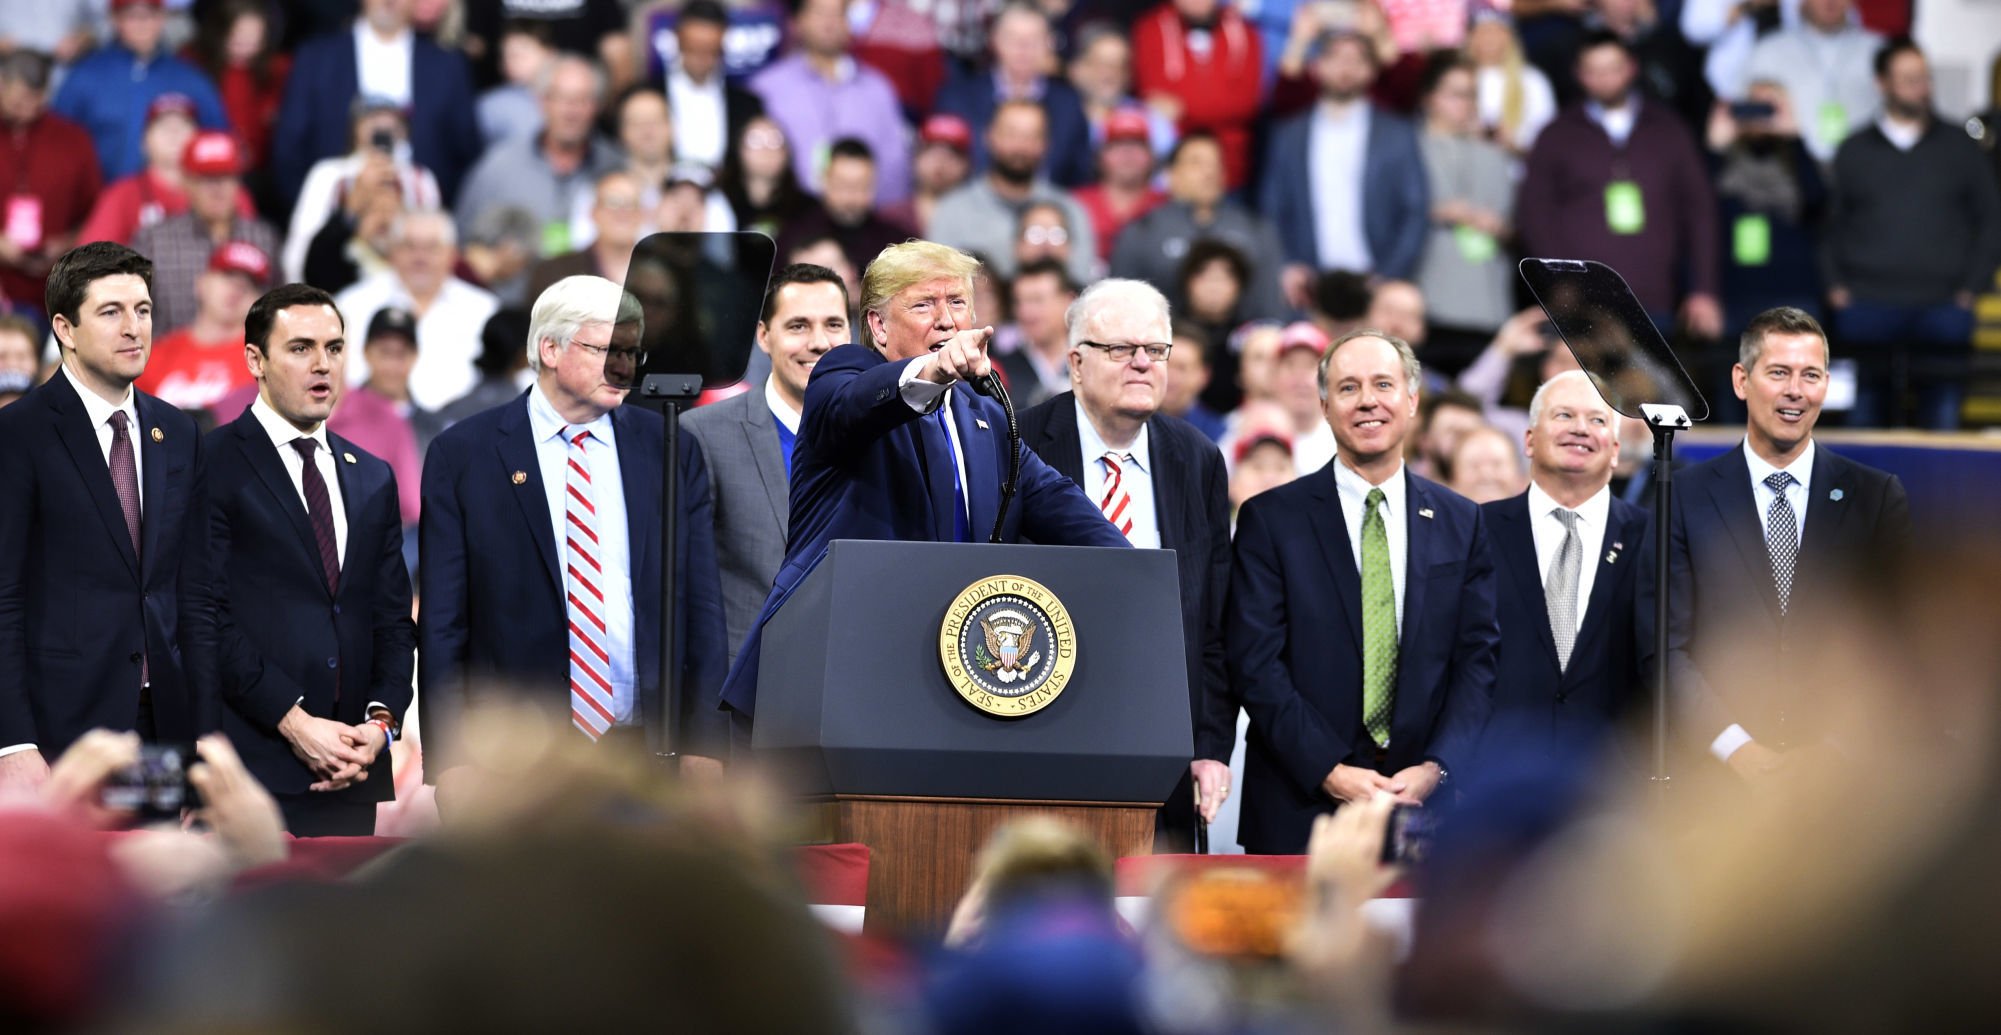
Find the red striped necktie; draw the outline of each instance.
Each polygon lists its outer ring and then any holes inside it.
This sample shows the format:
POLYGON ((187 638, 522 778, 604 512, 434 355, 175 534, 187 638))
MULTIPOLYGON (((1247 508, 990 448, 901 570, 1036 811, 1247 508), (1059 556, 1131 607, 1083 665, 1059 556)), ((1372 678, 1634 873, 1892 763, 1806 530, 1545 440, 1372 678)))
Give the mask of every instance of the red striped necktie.
POLYGON ((585 444, 591 437, 590 431, 566 429, 563 434, 567 441, 565 504, 566 574, 572 723, 593 740, 600 738, 616 721, 608 651, 600 545, 590 466, 585 444))
POLYGON ((1106 469, 1105 491, 1100 502, 1100 508, 1107 519, 1124 535, 1129 539, 1133 528, 1131 496, 1123 484, 1122 461, 1131 461, 1131 455, 1109 451, 1100 458, 1106 469))

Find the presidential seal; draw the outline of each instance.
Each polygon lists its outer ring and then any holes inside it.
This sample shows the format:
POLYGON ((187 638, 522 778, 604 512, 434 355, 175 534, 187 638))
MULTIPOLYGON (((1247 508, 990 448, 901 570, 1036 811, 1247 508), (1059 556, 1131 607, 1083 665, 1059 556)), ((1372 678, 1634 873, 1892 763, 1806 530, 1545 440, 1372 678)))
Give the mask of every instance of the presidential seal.
POLYGON ((957 596, 947 608, 941 631, 940 655, 948 680, 963 699, 977 709, 996 717, 1020 717, 1039 711, 1055 700, 1068 685, 1075 662, 1076 641, 1070 617, 1060 600, 1043 585, 1021 576, 999 575, 977 581, 957 596))

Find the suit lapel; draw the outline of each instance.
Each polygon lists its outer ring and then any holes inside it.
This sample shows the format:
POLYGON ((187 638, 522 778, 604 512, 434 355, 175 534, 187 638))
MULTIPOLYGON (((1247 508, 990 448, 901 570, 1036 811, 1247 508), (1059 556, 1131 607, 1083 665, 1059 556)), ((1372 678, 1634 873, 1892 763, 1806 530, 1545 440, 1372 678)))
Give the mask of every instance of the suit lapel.
POLYGON ((1179 551, 1185 544, 1187 537, 1184 532, 1189 523, 1184 507, 1186 498, 1192 498, 1194 494, 1180 491, 1186 475, 1192 472, 1192 464, 1179 452, 1178 444, 1170 435, 1163 433, 1160 420, 1149 420, 1148 432, 1151 469, 1147 472, 1153 488, 1155 515, 1162 548, 1179 551))
POLYGON ((552 586, 560 592, 564 584, 554 543, 555 531, 552 526, 547 492, 541 477, 532 428, 527 416, 527 395, 524 391, 511 406, 499 425, 496 447, 501 466, 498 476, 508 480, 518 507, 540 554, 552 586), (516 475, 523 476, 519 483, 514 482, 516 475))
POLYGON ((1790 600, 1803 600, 1802 585, 1811 578, 1822 559, 1839 555, 1836 544, 1840 542, 1856 489, 1850 478, 1847 465, 1835 463, 1836 458, 1827 449, 1816 444, 1800 555, 1796 567, 1790 600))
POLYGON ((1353 548, 1346 529, 1342 506, 1331 463, 1310 476, 1314 503, 1309 514, 1315 538, 1322 548, 1352 640, 1359 650, 1363 642, 1361 618, 1361 593, 1360 574, 1353 556, 1353 548))
POLYGON ((744 433, 759 476, 782 536, 789 527, 789 483, 774 416, 767 403, 761 388, 746 393, 744 433))
MULTIPOLYGON (((1401 644, 1415 642, 1414 637, 1428 632, 1422 627, 1430 556, 1436 539, 1435 519, 1419 515, 1434 513, 1435 503, 1425 485, 1414 477, 1406 466, 1401 475, 1406 484, 1405 508, 1406 544, 1404 591, 1397 667, 1399 688, 1414 687, 1417 681, 1404 678, 1414 652, 1401 649, 1401 644)), ((1402 712, 1406 694, 1398 692, 1397 711, 1402 712)), ((1428 709, 1410 714, 1425 714, 1428 709)))
POLYGON ((1613 609, 1612 600, 1617 582, 1633 563, 1646 563, 1650 558, 1636 558, 1630 561, 1624 556, 1629 548, 1636 549, 1644 530, 1645 514, 1621 520, 1617 507, 1608 509, 1607 525, 1601 547, 1602 552, 1595 558, 1585 558, 1587 563, 1595 563, 1597 568, 1583 623, 1578 632, 1573 656, 1585 650, 1594 637, 1602 635, 1613 609))
MULTIPOLYGON (((312 571, 318 573, 322 571, 317 539, 311 527, 310 518, 299 492, 294 486, 275 445, 248 409, 232 426, 238 444, 256 475, 287 517, 295 532, 295 539, 312 571)), ((348 506, 350 531, 357 527, 350 502, 354 495, 344 480, 340 486, 344 504, 348 506)))
MULTIPOLYGON (((1525 493, 1507 501, 1493 511, 1494 548, 1510 560, 1510 569, 1516 573, 1515 581, 1523 621, 1535 629, 1538 642, 1552 662, 1556 659, 1552 630, 1549 623, 1547 598, 1540 577, 1540 566, 1533 539, 1533 516, 1528 512, 1527 497, 1525 493)), ((1600 587, 1594 585, 1594 600, 1600 587)))
POLYGON ((350 584, 347 574, 356 555, 357 534, 366 526, 362 518, 368 499, 379 483, 367 476, 360 464, 347 462, 354 448, 352 443, 337 437, 329 430, 327 437, 340 493, 348 532, 347 545, 341 557, 339 585, 344 588, 350 584))
POLYGON ((965 494, 968 506, 968 534, 973 542, 983 542, 991 530, 998 510, 999 454, 995 447, 996 432, 990 427, 983 428, 976 425, 971 401, 963 391, 953 391, 952 396, 952 417, 956 423, 965 462, 966 474, 965 494))
POLYGON ((1067 394, 1056 396, 1049 412, 1050 418, 1039 441, 1029 444, 1047 464, 1081 487, 1084 483, 1080 433, 1076 423, 1074 396, 1067 394))
POLYGON ((146 520, 147 516, 164 514, 167 468, 180 444, 153 440, 152 430, 158 427, 157 404, 150 398, 134 389, 134 398, 139 426, 133 429, 134 445, 140 455, 142 508, 140 560, 147 565, 160 556, 157 530, 164 520, 146 520))
POLYGON ((1771 573, 1771 560, 1750 482, 1750 473, 1740 445, 1726 453, 1723 463, 1710 470, 1709 496, 1748 569, 1769 615, 1775 622, 1779 617, 1775 585, 1771 573))
POLYGON ((651 584, 642 574, 651 571, 657 576, 661 560, 650 555, 659 537, 660 504, 664 487, 660 485, 661 455, 640 448, 639 431, 633 427, 630 415, 622 407, 612 411, 627 518, 628 554, 630 562, 629 577, 637 599, 640 588, 651 584))
POLYGON ((116 492, 112 484, 107 464, 86 410, 66 376, 60 372, 47 383, 56 429, 71 457, 116 549, 136 578, 139 574, 139 566, 116 492))

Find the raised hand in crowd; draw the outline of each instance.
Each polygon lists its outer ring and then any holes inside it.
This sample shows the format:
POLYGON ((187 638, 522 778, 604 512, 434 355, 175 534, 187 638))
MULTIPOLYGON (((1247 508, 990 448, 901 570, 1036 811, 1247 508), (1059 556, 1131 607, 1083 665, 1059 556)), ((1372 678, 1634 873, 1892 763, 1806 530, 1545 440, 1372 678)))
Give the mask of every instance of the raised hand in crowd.
POLYGON ((226 737, 216 733, 199 739, 196 746, 201 760, 189 768, 188 778, 201 800, 196 816, 210 827, 229 862, 239 870, 283 861, 288 856, 282 816, 276 801, 251 775, 226 737))
POLYGON ((137 733, 96 729, 88 732, 71 745, 47 772, 47 781, 42 787, 42 800, 55 810, 75 816, 93 827, 107 829, 119 826, 130 818, 129 812, 104 806, 99 799, 105 785, 115 773, 138 762, 141 751, 141 740, 137 733))

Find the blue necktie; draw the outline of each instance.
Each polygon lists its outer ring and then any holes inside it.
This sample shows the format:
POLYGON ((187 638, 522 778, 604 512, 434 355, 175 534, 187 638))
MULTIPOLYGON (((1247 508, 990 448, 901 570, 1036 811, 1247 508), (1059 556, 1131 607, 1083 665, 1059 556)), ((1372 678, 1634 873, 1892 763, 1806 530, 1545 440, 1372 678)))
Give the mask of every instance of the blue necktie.
POLYGON ((946 424, 949 405, 941 405, 930 416, 936 424, 940 439, 944 443, 953 482, 953 542, 970 542, 970 528, 967 513, 967 503, 963 487, 960 481, 957 454, 946 424))

